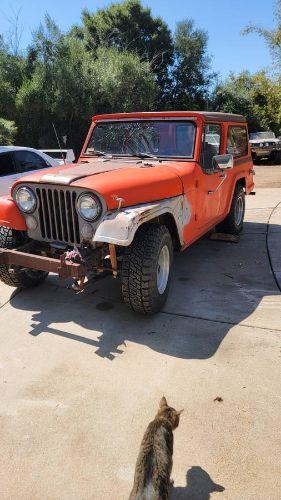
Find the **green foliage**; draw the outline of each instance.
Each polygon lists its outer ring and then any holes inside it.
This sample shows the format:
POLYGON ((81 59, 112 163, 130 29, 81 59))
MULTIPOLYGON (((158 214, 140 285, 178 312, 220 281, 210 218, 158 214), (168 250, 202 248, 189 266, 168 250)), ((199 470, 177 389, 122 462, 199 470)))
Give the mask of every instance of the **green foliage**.
POLYGON ((278 136, 281 132, 281 78, 274 79, 267 76, 265 72, 260 72, 252 76, 249 72, 244 72, 238 75, 231 74, 225 82, 219 84, 215 90, 213 98, 213 110, 219 111, 242 114, 247 117, 251 131, 266 130, 273 130, 278 136))
POLYGON ((91 68, 92 60, 88 53, 86 53, 82 42, 74 38, 62 35, 55 24, 47 17, 45 27, 41 26, 35 34, 33 44, 29 52, 29 71, 17 95, 16 104, 19 115, 18 119, 20 136, 25 144, 44 147, 48 146, 53 147, 57 146, 52 124, 55 124, 60 136, 67 135, 74 148, 79 148, 81 144, 81 134, 85 134, 86 126, 89 122, 93 105, 93 81, 91 68))
POLYGON ((127 111, 134 109, 151 109, 154 101, 156 89, 155 79, 151 73, 148 62, 141 62, 138 55, 115 49, 103 48, 97 49, 95 59, 86 48, 83 41, 71 35, 63 35, 55 24, 47 16, 45 25, 40 27, 34 36, 33 44, 29 52, 29 69, 28 74, 17 94, 16 105, 19 115, 18 122, 20 135, 24 143, 44 147, 48 146, 52 147, 56 146, 52 123, 54 123, 61 137, 67 135, 69 144, 79 151, 92 115, 99 112, 127 111))
POLYGON ((15 113, 15 100, 17 92, 22 83, 24 74, 25 62, 23 58, 11 55, 1 36, 0 38, 0 116, 4 116, 9 119, 14 119, 15 113))
POLYGON ((167 80, 167 67, 172 64, 173 58, 173 46, 171 33, 166 23, 160 17, 153 17, 149 8, 144 8, 139 0, 125 0, 124 2, 118 3, 114 3, 107 8, 98 10, 96 13, 92 14, 87 11, 83 11, 83 26, 80 30, 76 28, 76 34, 84 39, 87 48, 94 52, 100 47, 109 47, 136 54, 144 61, 149 61, 152 71, 156 74, 158 83, 163 91, 167 80))
MULTIPOLYGON (((143 6, 140 0, 126 0, 95 12, 83 11, 81 26, 75 26, 64 35, 48 15, 33 36, 32 43, 25 56, 15 55, 0 36, 0 116, 17 124, 17 142, 34 147, 57 147, 53 127, 54 123, 60 137, 67 136, 67 145, 79 152, 92 116, 97 113, 169 109, 211 109, 241 113, 247 116, 253 130, 270 128, 280 133, 280 78, 271 79, 264 72, 253 75, 245 72, 238 76, 232 75, 224 82, 220 83, 211 97, 210 92, 215 76, 211 69, 211 61, 207 51, 208 37, 206 32, 197 28, 192 20, 179 22, 173 35, 163 19, 152 16, 150 9, 143 6)), ((276 57, 280 48, 281 0, 278 0, 277 27, 271 32, 250 26, 247 31, 257 31, 266 38, 276 57)), ((13 135, 16 129, 11 129, 13 135)))
POLYGON ((213 98, 213 109, 217 111, 241 114, 246 116, 252 129, 259 128, 259 118, 253 113, 252 86, 252 75, 248 72, 244 72, 237 76, 235 76, 232 72, 225 82, 219 84, 215 90, 213 98))
POLYGON ((6 120, 2 118, 0 118, 0 145, 2 146, 11 145, 15 142, 14 141, 16 135, 17 129, 14 122, 6 120))
POLYGON ((178 23, 174 38, 175 56, 175 61, 172 70, 172 95, 171 104, 174 108, 181 109, 199 109, 205 106, 208 98, 208 91, 215 75, 210 72, 210 58, 207 53, 207 49, 208 37, 206 32, 200 29, 195 29, 193 20, 188 20, 178 23))
POLYGON ((274 79, 270 79, 265 72, 260 72, 253 76, 253 107, 254 111, 259 118, 259 121, 263 129, 267 130, 271 130, 275 132, 277 136, 281 135, 281 76, 274 79))
POLYGON ((96 104, 95 108, 96 112, 123 112, 147 110, 153 109, 156 92, 156 86, 154 77, 150 70, 149 63, 140 61, 140 59, 137 55, 125 51, 121 52, 113 48, 109 49, 101 48, 97 52, 97 58, 93 65, 93 75, 95 83, 97 87, 96 104))

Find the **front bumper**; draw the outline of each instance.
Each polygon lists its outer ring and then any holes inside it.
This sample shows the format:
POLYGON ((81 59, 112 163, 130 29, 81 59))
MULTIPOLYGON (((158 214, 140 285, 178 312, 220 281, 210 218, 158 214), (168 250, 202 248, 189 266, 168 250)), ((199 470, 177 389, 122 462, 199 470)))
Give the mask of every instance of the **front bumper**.
POLYGON ((111 266, 107 267, 103 265, 106 252, 104 246, 92 251, 92 252, 79 262, 74 262, 68 258, 68 254, 66 251, 57 257, 52 257, 45 255, 33 253, 34 247, 31 243, 17 249, 0 249, 0 265, 15 266, 34 269, 57 274, 60 279, 75 278, 73 279, 79 280, 94 271, 99 273, 104 271, 106 272, 111 271, 115 277, 117 274, 117 263, 115 246, 110 244, 108 249, 109 253, 111 266))
POLYGON ((72 278, 78 279, 86 274, 85 263, 75 263, 71 261, 67 261, 65 254, 61 255, 60 259, 39 255, 32 254, 25 251, 4 249, 0 249, 0 265, 15 266, 34 269, 58 274, 61 279, 72 278))
POLYGON ((252 149, 252 154, 253 154, 258 158, 269 158, 270 156, 273 152, 273 150, 259 149, 252 149))

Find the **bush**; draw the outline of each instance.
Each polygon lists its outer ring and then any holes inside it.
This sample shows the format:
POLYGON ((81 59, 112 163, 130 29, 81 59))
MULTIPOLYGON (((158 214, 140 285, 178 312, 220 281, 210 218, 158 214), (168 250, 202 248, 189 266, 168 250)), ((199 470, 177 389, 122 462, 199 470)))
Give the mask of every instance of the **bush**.
POLYGON ((14 122, 0 118, 0 145, 4 145, 4 146, 13 144, 17 131, 17 129, 14 122))

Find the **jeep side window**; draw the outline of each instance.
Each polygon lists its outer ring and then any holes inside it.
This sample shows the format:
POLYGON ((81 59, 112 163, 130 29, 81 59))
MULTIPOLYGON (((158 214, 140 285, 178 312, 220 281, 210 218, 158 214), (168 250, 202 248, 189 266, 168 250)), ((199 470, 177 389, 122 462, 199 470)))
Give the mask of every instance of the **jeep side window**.
POLYGON ((213 168, 212 160, 214 156, 218 155, 220 151, 221 137, 221 129, 220 125, 214 124, 209 124, 204 127, 201 155, 201 160, 200 162, 204 170, 209 170, 213 168))
POLYGON ((12 157, 10 153, 3 153, 5 154, 0 154, 0 177, 13 174, 15 171, 12 157))
POLYGON ((230 126, 228 130, 227 149, 227 153, 232 155, 237 158, 240 157, 248 155, 248 142, 247 131, 245 127, 234 126, 230 126))

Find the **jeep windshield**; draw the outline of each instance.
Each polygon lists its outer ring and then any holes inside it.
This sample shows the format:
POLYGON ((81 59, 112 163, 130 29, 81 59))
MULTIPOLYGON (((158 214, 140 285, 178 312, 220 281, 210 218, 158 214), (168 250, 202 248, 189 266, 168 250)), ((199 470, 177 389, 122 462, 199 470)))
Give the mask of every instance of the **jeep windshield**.
POLYGON ((85 150, 84 155, 89 156, 116 156, 148 158, 184 158, 189 159, 193 158, 196 129, 196 124, 190 121, 162 120, 155 120, 139 121, 135 120, 133 121, 104 121, 98 122, 93 129, 91 137, 85 150))

